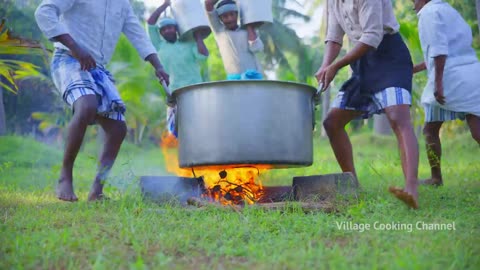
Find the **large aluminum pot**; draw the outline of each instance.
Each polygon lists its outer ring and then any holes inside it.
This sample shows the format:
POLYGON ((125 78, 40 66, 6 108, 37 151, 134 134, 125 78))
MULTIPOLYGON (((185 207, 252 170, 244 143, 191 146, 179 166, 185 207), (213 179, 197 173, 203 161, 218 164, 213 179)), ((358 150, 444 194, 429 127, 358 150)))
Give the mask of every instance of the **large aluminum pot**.
POLYGON ((203 38, 206 38, 211 32, 208 20, 204 11, 204 7, 202 2, 198 0, 172 0, 171 6, 171 10, 174 17, 178 24, 178 28, 180 36, 180 38, 185 39, 192 37, 193 32, 199 31, 203 38))
POLYGON ((277 167, 308 166, 313 163, 313 140, 312 136, 314 119, 314 108, 313 97, 316 91, 313 87, 303 84, 287 82, 260 80, 222 81, 191 85, 183 88, 177 89, 174 93, 177 103, 177 121, 179 145, 179 163, 181 167, 191 167, 215 165, 271 164, 277 167))
POLYGON ((252 23, 256 23, 260 22, 267 23, 272 23, 273 21, 272 4, 272 0, 236 0, 239 7, 240 13, 241 24, 244 25, 252 23))

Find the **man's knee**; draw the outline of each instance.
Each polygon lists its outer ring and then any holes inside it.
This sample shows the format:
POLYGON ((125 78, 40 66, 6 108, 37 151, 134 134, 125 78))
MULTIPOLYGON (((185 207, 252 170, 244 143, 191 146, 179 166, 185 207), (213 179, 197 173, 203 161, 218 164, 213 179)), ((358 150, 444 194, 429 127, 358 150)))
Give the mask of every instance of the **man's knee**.
POLYGON ((82 122, 85 122, 86 124, 90 124, 94 122, 97 114, 97 101, 98 103, 96 96, 92 95, 81 96, 78 100, 77 99, 73 105, 74 111, 74 118, 75 118, 82 122))
POLYGON ((327 133, 335 130, 338 129, 338 125, 336 121, 334 121, 333 117, 327 116, 325 120, 323 122, 323 126, 325 130, 327 133))
POLYGON ((478 132, 472 132, 471 134, 473 139, 480 145, 480 131, 476 131, 478 132))
POLYGON ((121 123, 119 120, 118 129, 118 136, 120 140, 121 138, 122 142, 126 136, 127 132, 127 127, 125 122, 121 121, 121 123))
POLYGON ((423 128, 423 134, 425 137, 426 138, 435 138, 439 137, 439 134, 441 125, 434 125, 430 123, 426 123, 424 127, 423 128))
POLYGON ((427 125, 426 124, 423 128, 423 132, 422 130, 424 136, 427 137, 435 137, 437 134, 436 135, 434 129, 427 125))
POLYGON ((109 120, 106 121, 113 121, 107 126, 103 127, 106 133, 108 139, 112 139, 116 141, 123 141, 127 133, 127 130, 126 123, 123 121, 109 120))

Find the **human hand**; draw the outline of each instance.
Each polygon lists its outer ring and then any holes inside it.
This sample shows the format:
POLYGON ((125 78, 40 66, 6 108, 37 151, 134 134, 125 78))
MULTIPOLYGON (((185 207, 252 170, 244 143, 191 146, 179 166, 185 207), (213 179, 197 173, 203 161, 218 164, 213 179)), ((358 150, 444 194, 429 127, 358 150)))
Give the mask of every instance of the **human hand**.
POLYGON ((434 96, 436 100, 439 104, 444 105, 446 103, 444 93, 443 84, 442 84, 435 86, 434 96))
POLYGON ((171 4, 171 0, 164 0, 164 5, 170 5, 171 4))
POLYGON ((71 50, 72 56, 79 61, 81 68, 81 70, 87 71, 96 67, 96 63, 93 57, 85 50, 81 47, 77 45, 78 46, 74 46, 71 50))
POLYGON ((419 64, 413 66, 413 74, 415 74, 422 71, 426 70, 426 65, 424 61, 423 63, 419 64))
POLYGON ((322 92, 329 88, 331 82, 332 82, 336 75, 338 71, 338 69, 335 64, 332 64, 328 66, 324 66, 320 67, 315 76, 320 85, 322 85, 321 89, 321 93, 322 92))
POLYGON ((155 74, 162 84, 163 81, 168 87, 169 83, 169 76, 165 71, 163 68, 158 68, 155 70, 155 74))

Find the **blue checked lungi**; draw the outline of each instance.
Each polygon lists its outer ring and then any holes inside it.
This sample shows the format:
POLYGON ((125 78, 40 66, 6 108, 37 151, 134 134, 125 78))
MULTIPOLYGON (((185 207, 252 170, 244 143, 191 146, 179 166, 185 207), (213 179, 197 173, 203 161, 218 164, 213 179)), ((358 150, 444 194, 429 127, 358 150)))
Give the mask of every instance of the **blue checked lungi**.
POLYGON ((425 118, 425 122, 441 122, 450 121, 458 119, 464 121, 466 118, 467 113, 459 112, 452 111, 444 109, 438 106, 428 104, 424 104, 425 118))
POLYGON ((363 112, 362 117, 367 118, 374 114, 379 114, 384 113, 386 107, 398 105, 411 105, 412 101, 410 92, 405 89, 397 87, 391 87, 385 89, 370 96, 370 103, 362 104, 356 107, 351 107, 346 105, 346 96, 344 91, 340 91, 335 98, 332 103, 332 108, 338 108, 347 110, 351 110, 363 112))
POLYGON ((173 107, 167 106, 167 129, 169 133, 174 135, 177 139, 178 136, 176 126, 176 113, 177 107, 176 105, 173 107))
POLYGON ((102 66, 98 66, 90 71, 83 71, 78 60, 73 57, 68 50, 56 49, 52 61, 51 66, 52 78, 55 85, 65 102, 73 108, 74 102, 84 95, 95 95, 98 101, 97 112, 98 115, 114 120, 125 121, 124 114, 126 110, 125 105, 121 99, 117 89, 114 84, 113 76, 102 66))

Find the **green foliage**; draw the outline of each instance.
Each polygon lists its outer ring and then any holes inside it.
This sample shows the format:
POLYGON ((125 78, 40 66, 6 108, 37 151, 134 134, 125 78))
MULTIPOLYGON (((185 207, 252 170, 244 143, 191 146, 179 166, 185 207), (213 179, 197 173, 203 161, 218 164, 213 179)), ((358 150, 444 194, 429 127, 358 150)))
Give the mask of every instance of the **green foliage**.
POLYGON ((206 40, 205 38, 205 43, 209 51, 209 56, 207 62, 206 61, 207 68, 204 68, 204 74, 203 78, 207 81, 216 81, 225 80, 227 75, 224 67, 223 62, 221 57, 213 34, 211 34, 206 40))
POLYGON ((38 67, 29 62, 8 58, 8 56, 26 55, 39 54, 43 53, 39 44, 12 36, 5 26, 5 20, 3 20, 0 25, 0 78, 6 79, 7 83, 5 83, 0 79, 0 87, 2 87, 8 91, 15 93, 18 89, 15 80, 42 75, 38 71, 38 67))
POLYGON ((127 111, 126 115, 127 121, 127 125, 134 131, 133 142, 140 143, 144 139, 146 131, 151 133, 148 136, 160 137, 164 122, 166 105, 165 100, 165 95, 157 79, 151 66, 141 59, 137 52, 127 39, 123 34, 117 46, 109 68, 116 80, 116 85, 122 98, 127 106, 127 111))

